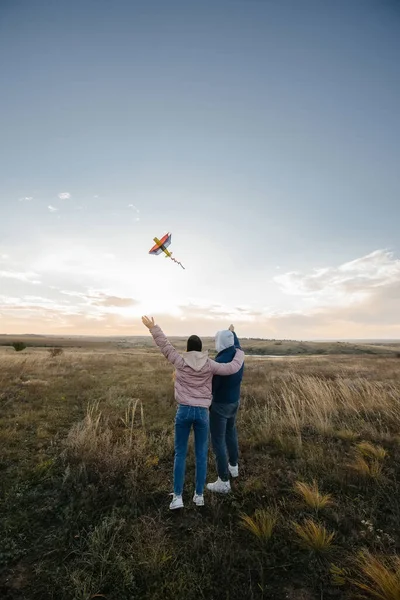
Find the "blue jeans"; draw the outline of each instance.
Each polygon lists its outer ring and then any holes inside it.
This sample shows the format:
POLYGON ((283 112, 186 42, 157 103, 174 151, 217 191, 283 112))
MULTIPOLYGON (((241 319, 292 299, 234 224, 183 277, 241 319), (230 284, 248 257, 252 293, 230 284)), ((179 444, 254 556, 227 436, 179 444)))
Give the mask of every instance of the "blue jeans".
POLYGON ((236 423, 237 412, 239 407, 239 402, 233 403, 212 403, 210 411, 210 430, 213 449, 215 456, 218 475, 222 481, 229 481, 228 458, 230 466, 236 466, 238 462, 238 441, 236 423))
POLYGON ((174 493, 182 496, 184 483, 187 450, 189 437, 192 426, 194 430, 196 466, 196 494, 203 495, 207 472, 208 435, 209 427, 209 409, 184 405, 179 405, 176 415, 175 422, 175 450, 174 473, 174 493))

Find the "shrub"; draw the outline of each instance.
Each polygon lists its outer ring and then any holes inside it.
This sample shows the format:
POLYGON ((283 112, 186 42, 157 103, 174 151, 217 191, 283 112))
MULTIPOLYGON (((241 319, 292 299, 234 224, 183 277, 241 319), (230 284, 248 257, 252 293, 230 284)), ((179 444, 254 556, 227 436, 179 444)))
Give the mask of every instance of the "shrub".
POLYGON ((54 347, 56 348, 50 348, 48 351, 51 357, 54 358, 63 354, 63 349, 58 347, 54 347))
POLYGON ((13 345, 14 350, 18 352, 25 350, 27 347, 25 343, 23 342, 13 342, 12 347, 13 345))

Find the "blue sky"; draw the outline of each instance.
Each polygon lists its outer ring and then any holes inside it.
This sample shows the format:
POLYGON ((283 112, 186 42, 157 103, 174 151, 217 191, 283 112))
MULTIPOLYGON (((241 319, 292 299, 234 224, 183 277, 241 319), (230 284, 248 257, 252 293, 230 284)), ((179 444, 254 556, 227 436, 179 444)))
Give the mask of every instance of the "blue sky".
POLYGON ((286 1, 236 0, 209 2, 109 0, 13 2, 6 0, 0 5, 0 61, 3 83, 0 99, 0 332, 131 334, 143 332, 138 316, 151 311, 169 333, 212 333, 234 319, 242 334, 276 337, 400 337, 400 325, 395 304, 400 295, 400 173, 397 162, 400 155, 400 6, 391 0, 286 1), (172 250, 187 268, 147 254, 154 237, 172 230, 172 250))

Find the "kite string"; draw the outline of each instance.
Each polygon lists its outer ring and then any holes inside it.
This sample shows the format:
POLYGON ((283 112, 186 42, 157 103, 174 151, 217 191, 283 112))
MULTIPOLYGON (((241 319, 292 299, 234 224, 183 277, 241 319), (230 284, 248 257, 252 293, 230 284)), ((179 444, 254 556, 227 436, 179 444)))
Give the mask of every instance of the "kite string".
POLYGON ((176 260, 172 255, 172 253, 170 258, 174 261, 174 262, 178 264, 184 269, 186 268, 182 265, 182 263, 176 260))

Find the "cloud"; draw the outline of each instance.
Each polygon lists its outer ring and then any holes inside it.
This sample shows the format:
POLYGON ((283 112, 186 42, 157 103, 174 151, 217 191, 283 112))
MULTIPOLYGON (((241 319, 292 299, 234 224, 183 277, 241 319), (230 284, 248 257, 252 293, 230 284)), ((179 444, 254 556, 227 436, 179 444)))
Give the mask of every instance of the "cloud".
POLYGON ((393 253, 386 250, 378 250, 365 256, 343 264, 337 267, 326 267, 315 269, 310 274, 305 274, 295 271, 273 277, 274 281, 279 285, 282 291, 289 295, 300 296, 311 306, 345 306, 365 300, 379 288, 387 286, 400 280, 400 260, 395 258, 393 253))
MULTIPOLYGON (((0 276, 31 283, 38 282, 38 272, 53 278, 52 283, 60 282, 58 287, 47 290, 55 300, 49 301, 38 296, 24 296, 18 301, 19 291, 12 292, 10 301, 0 306, 0 330, 14 332, 26 331, 56 333, 64 331, 70 333, 102 334, 106 330, 109 335, 144 334, 140 321, 142 305, 154 311, 156 319, 169 335, 213 335, 217 330, 234 323, 240 336, 300 339, 331 338, 400 338, 399 300, 400 296, 400 260, 391 252, 380 250, 340 265, 326 265, 304 272, 276 273, 273 280, 280 291, 279 299, 271 302, 271 306, 259 305, 249 297, 248 302, 241 297, 228 303, 208 301, 207 297, 189 302, 184 289, 177 292, 172 298, 157 302, 158 283, 152 287, 152 278, 147 279, 147 286, 141 286, 137 278, 134 289, 129 285, 125 286, 127 266, 118 264, 118 273, 113 266, 109 273, 105 268, 104 248, 92 254, 71 244, 69 254, 51 257, 51 264, 32 264, 32 268, 0 271, 0 276), (140 302, 134 298, 136 288, 142 289, 140 302), (68 281, 74 291, 60 289, 68 281), (68 278, 53 279, 61 273, 68 278)), ((16 290, 22 285, 14 283, 16 290)))
MULTIPOLYGON (((378 303, 373 309, 370 316, 360 322, 354 320, 358 312, 346 312, 344 308, 338 312, 331 309, 305 314, 298 312, 275 314, 252 315, 251 320, 231 319, 229 314, 214 314, 212 318, 203 313, 191 314, 184 310, 180 316, 160 313, 155 314, 156 320, 168 335, 177 335, 186 336, 196 333, 201 336, 214 335, 217 330, 228 326, 232 321, 235 325, 238 335, 242 337, 261 337, 281 339, 366 338, 383 338, 400 339, 400 325, 396 316, 383 323, 378 312, 385 306, 378 303)), ((9 303, 7 307, 0 303, 0 330, 9 333, 56 333, 103 335, 107 330, 107 335, 147 335, 139 316, 115 312, 109 313, 106 308, 74 305, 68 306, 46 305, 25 298, 23 306, 9 303)))
POLYGON ((300 336, 304 339, 317 337, 342 338, 356 337, 361 338, 386 337, 397 338, 400 334, 400 323, 398 307, 398 300, 400 296, 400 260, 387 250, 378 250, 365 256, 335 267, 326 267, 315 269, 308 273, 292 272, 277 276, 273 279, 286 294, 298 297, 299 310, 275 315, 269 321, 269 325, 274 332, 281 335, 282 328, 291 332, 291 336, 300 336))
POLYGON ((122 307, 131 306, 136 303, 133 299, 107 295, 100 293, 90 298, 84 293, 63 291, 66 296, 79 298, 82 302, 74 302, 70 299, 58 300, 40 296, 28 295, 20 297, 0 295, 0 328, 1 332, 20 333, 66 333, 71 334, 78 333, 96 335, 104 334, 104 329, 109 335, 114 328, 121 334, 126 334, 127 329, 135 325, 142 334, 142 328, 139 318, 110 311, 109 307, 122 307))
POLYGON ((17 280, 23 282, 34 284, 39 284, 42 282, 38 279, 39 275, 33 272, 24 272, 8 271, 0 270, 0 278, 5 278, 17 280))
POLYGON ((244 323, 252 321, 263 314, 261 311, 253 310, 246 307, 236 307, 220 304, 190 303, 178 307, 178 315, 181 320, 189 321, 192 320, 201 320, 218 323, 225 321, 229 321, 229 323, 233 321, 244 323))
POLYGON ((169 324, 173 331, 182 333, 186 331, 185 324, 196 323, 200 331, 210 332, 210 327, 220 327, 221 323, 234 322, 249 336, 264 337, 312 339, 325 337, 333 338, 400 337, 400 322, 398 305, 400 296, 400 260, 387 250, 378 250, 365 256, 335 267, 330 266, 312 270, 308 273, 292 272, 275 276, 274 280, 285 294, 296 298, 297 308, 281 309, 277 307, 269 307, 258 310, 251 307, 238 306, 234 307, 218 304, 194 303, 180 306, 178 314, 165 316, 165 322, 169 324))
POLYGON ((57 212, 58 210, 58 208, 54 207, 51 205, 49 205, 48 208, 50 212, 57 212))
POLYGON ((25 196, 27 197, 23 197, 18 200, 21 202, 28 201, 32 201, 33 199, 33 197, 29 196, 25 196))
POLYGON ((52 309, 64 314, 74 314, 80 311, 77 308, 67 302, 66 303, 58 302, 46 297, 33 295, 25 295, 21 297, 16 297, 0 295, 0 309, 4 310, 5 309, 13 311, 16 310, 40 311, 43 309, 52 309))
POLYGON ((62 192, 58 193, 58 198, 62 200, 66 200, 71 198, 71 194, 68 192, 62 192))
MULTIPOLYGON (((87 298, 87 294, 86 294, 82 292, 73 291, 65 290, 59 290, 61 294, 69 296, 78 298, 85 299, 87 298)), ((56 289, 58 288, 53 288, 56 289)))
POLYGON ((115 307, 122 308, 134 306, 138 304, 138 302, 131 298, 123 298, 116 296, 111 296, 104 294, 100 294, 96 297, 87 297, 92 300, 91 304, 95 306, 110 307, 115 307))
POLYGON ((75 291, 60 290, 60 293, 64 295, 77 298, 83 301, 85 304, 96 307, 115 308, 125 308, 139 305, 138 301, 132 298, 121 297, 91 290, 88 293, 75 291))

